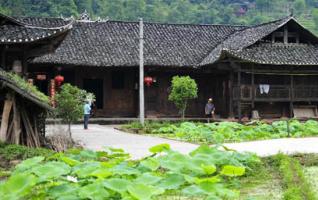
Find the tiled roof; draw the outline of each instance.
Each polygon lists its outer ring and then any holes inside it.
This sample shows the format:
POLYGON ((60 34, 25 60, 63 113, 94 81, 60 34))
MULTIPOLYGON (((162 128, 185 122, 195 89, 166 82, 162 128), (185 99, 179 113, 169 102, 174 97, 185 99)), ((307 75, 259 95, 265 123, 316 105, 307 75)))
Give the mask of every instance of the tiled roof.
POLYGON ((52 24, 48 25, 42 24, 30 24, 26 22, 28 21, 16 21, 18 20, 11 18, 7 18, 13 23, 6 23, 0 26, 0 44, 20 43, 24 43, 31 42, 43 39, 57 35, 66 31, 67 31, 72 28, 72 21, 68 21, 68 23, 52 24))
MULTIPOLYGON (((280 47, 266 46, 267 54, 262 57, 256 56, 262 54, 262 52, 255 53, 256 50, 263 51, 264 46, 254 46, 254 45, 273 32, 290 22, 300 25, 292 16, 277 20, 254 26, 208 25, 174 24, 144 23, 144 61, 145 66, 160 66, 185 67, 202 66, 212 64, 221 59, 222 52, 228 52, 228 54, 244 59, 261 63, 268 59, 266 62, 275 64, 284 63, 307 63, 309 59, 302 61, 300 56, 297 61, 288 58, 297 58, 297 55, 293 56, 291 55, 283 57, 283 53, 282 49, 289 48, 299 49, 284 53, 298 53, 299 55, 308 51, 313 52, 312 46, 292 46, 280 47), (269 51, 273 51, 272 55, 269 51)), ((81 66, 92 66, 105 67, 114 66, 118 67, 125 66, 138 66, 139 62, 139 22, 107 21, 96 21, 80 20, 73 23, 73 27, 57 49, 52 53, 36 58, 31 62, 41 64, 76 65, 81 66)), ((65 27, 69 20, 64 20, 60 18, 41 18, 31 17, 29 18, 17 18, 18 22, 24 23, 36 27, 43 27, 47 28, 56 26, 65 27)), ((314 42, 318 44, 318 39, 307 30, 302 27, 303 33, 309 35, 314 42)), ((301 58, 307 58, 304 54, 301 58)), ((312 62, 316 58, 311 58, 312 62)))
MULTIPOLYGON (((90 66, 137 66, 139 63, 139 26, 138 22, 121 22, 117 21, 97 22, 81 22, 79 21, 74 24, 73 28, 59 47, 54 53, 35 58, 34 63, 48 63, 77 65, 90 66)), ((174 24, 144 23, 144 54, 146 66, 194 66, 201 62, 206 55, 229 35, 244 27, 239 26, 217 25, 196 25, 174 24)))
POLYGON ((240 31, 238 31, 231 35, 208 54, 199 65, 204 65, 211 64, 217 61, 220 57, 222 51, 225 50, 239 50, 249 46, 255 43, 264 37, 268 35, 282 26, 292 19, 291 17, 287 17, 282 19, 267 23, 255 26, 252 26, 247 28, 240 31))
POLYGON ((254 45, 239 51, 227 50, 225 52, 226 54, 236 58, 242 60, 253 63, 263 64, 278 65, 318 65, 318 45, 296 44, 260 44, 258 45, 254 45))

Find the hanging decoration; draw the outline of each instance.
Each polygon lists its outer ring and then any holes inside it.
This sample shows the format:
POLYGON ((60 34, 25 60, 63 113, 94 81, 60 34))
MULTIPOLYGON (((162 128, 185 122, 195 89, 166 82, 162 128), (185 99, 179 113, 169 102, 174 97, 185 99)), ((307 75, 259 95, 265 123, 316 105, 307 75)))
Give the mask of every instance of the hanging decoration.
POLYGON ((50 94, 51 104, 54 108, 56 106, 55 101, 55 91, 56 93, 55 86, 55 80, 53 79, 51 79, 50 84, 50 94))
POLYGON ((61 85, 64 81, 64 77, 60 75, 56 75, 58 76, 55 76, 54 81, 55 79, 56 84, 58 87, 61 86, 61 85))
POLYGON ((146 86, 149 86, 147 87, 151 86, 151 85, 154 81, 154 79, 153 78, 149 76, 145 76, 144 79, 144 83, 145 81, 146 86))

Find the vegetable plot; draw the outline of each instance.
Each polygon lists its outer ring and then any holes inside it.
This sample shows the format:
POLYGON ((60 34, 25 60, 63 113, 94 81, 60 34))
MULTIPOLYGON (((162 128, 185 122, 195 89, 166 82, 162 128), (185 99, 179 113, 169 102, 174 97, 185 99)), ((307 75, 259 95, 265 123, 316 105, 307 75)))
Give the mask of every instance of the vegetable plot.
POLYGON ((287 123, 286 121, 277 121, 270 124, 258 121, 245 125, 239 123, 233 122, 227 122, 205 123, 207 124, 199 123, 185 122, 178 125, 168 125, 153 129, 151 132, 153 134, 159 134, 164 137, 173 138, 191 142, 202 143, 212 143, 235 142, 268 139, 273 139, 287 137, 299 137, 314 136, 318 135, 318 122, 313 120, 309 120, 303 123, 297 120, 291 120, 287 123))
POLYGON ((131 200, 168 199, 176 196, 200 199, 218 200, 225 199, 239 199, 239 193, 238 179, 249 171, 251 167, 260 162, 256 156, 251 154, 242 154, 231 151, 222 151, 206 146, 202 146, 192 152, 188 155, 181 154, 170 149, 169 145, 164 144, 153 147, 149 150, 154 154, 138 161, 129 160, 129 155, 118 149, 108 149, 102 152, 96 152, 85 150, 73 150, 64 154, 59 153, 47 158, 43 157, 35 157, 24 161, 16 167, 11 176, 4 182, 0 183, 0 195, 2 200, 27 199, 122 199, 131 200))

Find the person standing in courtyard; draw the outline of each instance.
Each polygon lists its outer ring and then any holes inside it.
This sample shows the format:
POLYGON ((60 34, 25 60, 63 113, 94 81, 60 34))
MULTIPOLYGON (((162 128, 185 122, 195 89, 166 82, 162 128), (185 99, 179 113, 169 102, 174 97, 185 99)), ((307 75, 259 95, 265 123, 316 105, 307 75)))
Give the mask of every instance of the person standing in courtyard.
POLYGON ((208 123, 210 122, 210 118, 214 118, 215 108, 214 104, 213 103, 213 99, 211 98, 209 98, 207 103, 205 107, 205 114, 207 118, 208 123))
POLYGON ((88 129, 88 123, 91 112, 91 103, 90 105, 89 101, 85 101, 84 108, 84 129, 88 129))

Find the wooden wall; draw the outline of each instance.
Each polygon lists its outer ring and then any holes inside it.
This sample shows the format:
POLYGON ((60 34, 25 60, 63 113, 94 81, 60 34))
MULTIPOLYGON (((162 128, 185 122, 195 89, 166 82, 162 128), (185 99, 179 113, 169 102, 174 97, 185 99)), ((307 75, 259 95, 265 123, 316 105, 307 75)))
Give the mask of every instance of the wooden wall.
MULTIPOLYGON (((151 71, 146 69, 145 76, 155 77, 157 82, 149 87, 145 86, 145 109, 147 117, 176 117, 180 116, 174 104, 167 99, 170 91, 171 80, 174 75, 188 75, 195 79, 198 85, 198 98, 190 101, 186 113, 186 117, 205 117, 204 108, 208 98, 213 97, 216 108, 216 114, 222 117, 227 117, 228 113, 228 97, 229 93, 228 86, 228 73, 217 71, 208 73, 203 71, 196 70, 186 72, 178 69, 179 70, 151 71)), ((48 79, 52 78, 59 73, 65 77, 65 81, 83 88, 84 83, 84 79, 98 79, 102 80, 103 100, 103 108, 97 110, 95 117, 137 117, 139 110, 138 68, 120 68, 92 67, 70 66, 63 66, 62 71, 56 72, 56 66, 30 66, 30 73, 44 72, 48 75, 48 79), (119 72, 123 74, 124 78, 124 88, 115 90, 112 86, 112 72, 119 72)))
POLYGON ((111 117, 137 117, 137 100, 138 91, 135 87, 136 81, 135 82, 137 70, 131 69, 127 69, 119 70, 123 73, 124 83, 124 88, 120 89, 112 89, 112 78, 111 73, 118 70, 104 68, 105 69, 84 67, 75 70, 75 84, 82 88, 83 88, 83 79, 102 79, 104 84, 100 86, 103 87, 103 109, 98 109, 96 115, 96 116, 111 117))
POLYGON ((218 74, 198 72, 185 72, 181 73, 171 72, 149 72, 148 75, 156 78, 157 82, 149 87, 145 86, 145 92, 146 114, 149 116, 154 116, 161 117, 168 116, 172 117, 179 116, 178 111, 173 103, 168 100, 172 77, 175 75, 188 75, 196 80, 198 87, 198 98, 190 101, 187 108, 186 116, 191 117, 204 117, 204 108, 208 98, 212 97, 214 99, 214 103, 216 107, 216 114, 223 117, 227 115, 227 97, 228 93, 227 88, 227 74, 218 74))

